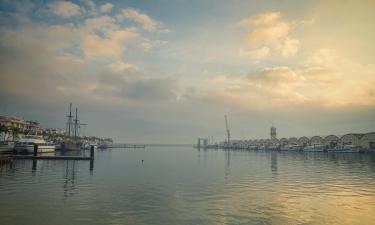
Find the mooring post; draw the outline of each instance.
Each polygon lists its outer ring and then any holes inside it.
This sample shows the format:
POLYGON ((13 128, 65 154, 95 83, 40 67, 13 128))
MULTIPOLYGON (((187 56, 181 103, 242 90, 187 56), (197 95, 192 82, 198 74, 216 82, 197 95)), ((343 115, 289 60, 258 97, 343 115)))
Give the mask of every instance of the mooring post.
POLYGON ((94 147, 95 146, 91 145, 90 152, 90 157, 92 161, 94 158, 94 147))
POLYGON ((35 144, 34 147, 34 153, 33 151, 34 156, 37 156, 38 149, 38 145, 35 144))

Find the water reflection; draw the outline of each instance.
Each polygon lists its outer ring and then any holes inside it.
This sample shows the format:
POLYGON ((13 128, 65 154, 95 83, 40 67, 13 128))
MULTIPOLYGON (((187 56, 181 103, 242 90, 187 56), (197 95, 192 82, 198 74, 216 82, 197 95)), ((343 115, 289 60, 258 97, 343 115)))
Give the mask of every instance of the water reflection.
POLYGON ((277 172, 277 159, 278 155, 277 154, 279 153, 275 152, 271 152, 271 170, 275 176, 277 172))
POLYGON ((75 184, 76 176, 77 172, 76 169, 77 165, 77 161, 76 160, 72 160, 72 161, 67 160, 65 163, 65 172, 63 182, 63 188, 64 196, 67 197, 74 194, 75 184))

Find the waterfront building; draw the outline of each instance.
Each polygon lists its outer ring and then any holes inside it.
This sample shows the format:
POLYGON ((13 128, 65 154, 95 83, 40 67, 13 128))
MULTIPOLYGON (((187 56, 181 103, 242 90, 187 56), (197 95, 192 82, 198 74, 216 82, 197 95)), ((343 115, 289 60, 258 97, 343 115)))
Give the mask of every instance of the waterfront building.
POLYGON ((286 138, 281 138, 279 142, 280 144, 280 146, 284 146, 288 144, 288 139, 286 138))
POLYGON ((298 139, 296 137, 292 137, 288 139, 288 144, 297 144, 298 146, 299 142, 298 144, 298 139))
POLYGON ((364 149, 371 150, 375 151, 375 132, 371 132, 366 134, 365 134, 361 137, 360 142, 360 146, 364 149))
POLYGON ((298 139, 298 144, 301 146, 305 146, 309 144, 310 142, 309 138, 308 138, 305 136, 301 137, 298 139))
POLYGON ((7 127, 9 129, 13 129, 15 128, 22 132, 28 131, 36 134, 41 133, 42 129, 40 126, 39 122, 35 121, 21 119, 16 117, 4 116, 0 116, 0 125, 7 127))
POLYGON ((334 135, 330 135, 326 136, 323 140, 323 144, 325 147, 332 148, 336 147, 339 141, 340 140, 338 136, 334 135))
POLYGON ((351 134, 347 134, 341 137, 338 144, 341 145, 349 145, 360 146, 360 140, 363 135, 364 134, 359 134, 349 133, 351 134))
POLYGON ((43 128, 43 133, 49 135, 61 135, 65 134, 65 131, 61 129, 57 128, 45 128, 44 130, 43 128))
POLYGON ((310 144, 313 145, 323 145, 323 138, 320 136, 313 136, 310 140, 310 144))

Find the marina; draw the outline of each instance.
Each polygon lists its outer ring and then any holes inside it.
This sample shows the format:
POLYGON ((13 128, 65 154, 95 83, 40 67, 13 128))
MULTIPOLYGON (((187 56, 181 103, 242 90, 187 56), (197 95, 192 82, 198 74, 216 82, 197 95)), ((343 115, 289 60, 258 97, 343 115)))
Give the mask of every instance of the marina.
POLYGON ((231 133, 229 129, 227 115, 224 116, 225 122, 225 126, 226 140, 218 143, 213 143, 213 137, 201 138, 200 136, 197 140, 197 144, 193 147, 200 149, 211 149, 256 150, 285 151, 323 152, 349 153, 370 152, 375 152, 375 132, 363 133, 351 133, 343 135, 314 136, 310 137, 303 136, 298 138, 297 137, 283 138, 278 139, 277 134, 276 127, 272 126, 270 129, 270 138, 264 139, 233 140, 231 138, 231 133))
POLYGON ((269 0, 204 1, 172 0, 133 1, 109 0, 0 0, 0 225, 358 225, 375 225, 375 25, 375 1, 269 0))

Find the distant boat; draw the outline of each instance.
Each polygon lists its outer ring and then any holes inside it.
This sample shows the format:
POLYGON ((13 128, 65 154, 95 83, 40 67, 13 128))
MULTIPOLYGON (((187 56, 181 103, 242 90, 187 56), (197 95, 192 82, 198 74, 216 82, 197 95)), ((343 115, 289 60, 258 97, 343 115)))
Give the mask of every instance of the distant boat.
POLYGON ((14 150, 19 153, 22 152, 33 153, 34 151, 34 146, 37 145, 38 147, 38 151, 36 152, 41 153, 54 152, 55 150, 55 145, 53 144, 48 143, 44 140, 42 136, 32 135, 26 135, 17 142, 14 147, 14 150))
POLYGON ((306 152, 324 152, 325 150, 323 145, 319 144, 310 144, 312 145, 308 145, 303 148, 303 151, 306 152))
POLYGON ((0 153, 5 152, 9 152, 13 151, 15 143, 14 141, 1 141, 0 144, 0 153))
POLYGON ((280 150, 285 151, 297 151, 301 150, 301 146, 299 146, 299 145, 295 143, 293 143, 280 147, 280 150))
POLYGON ((331 149, 328 149, 329 152, 333 152, 350 153, 356 153, 360 152, 360 148, 357 146, 350 144, 342 144, 344 145, 339 145, 331 149))

